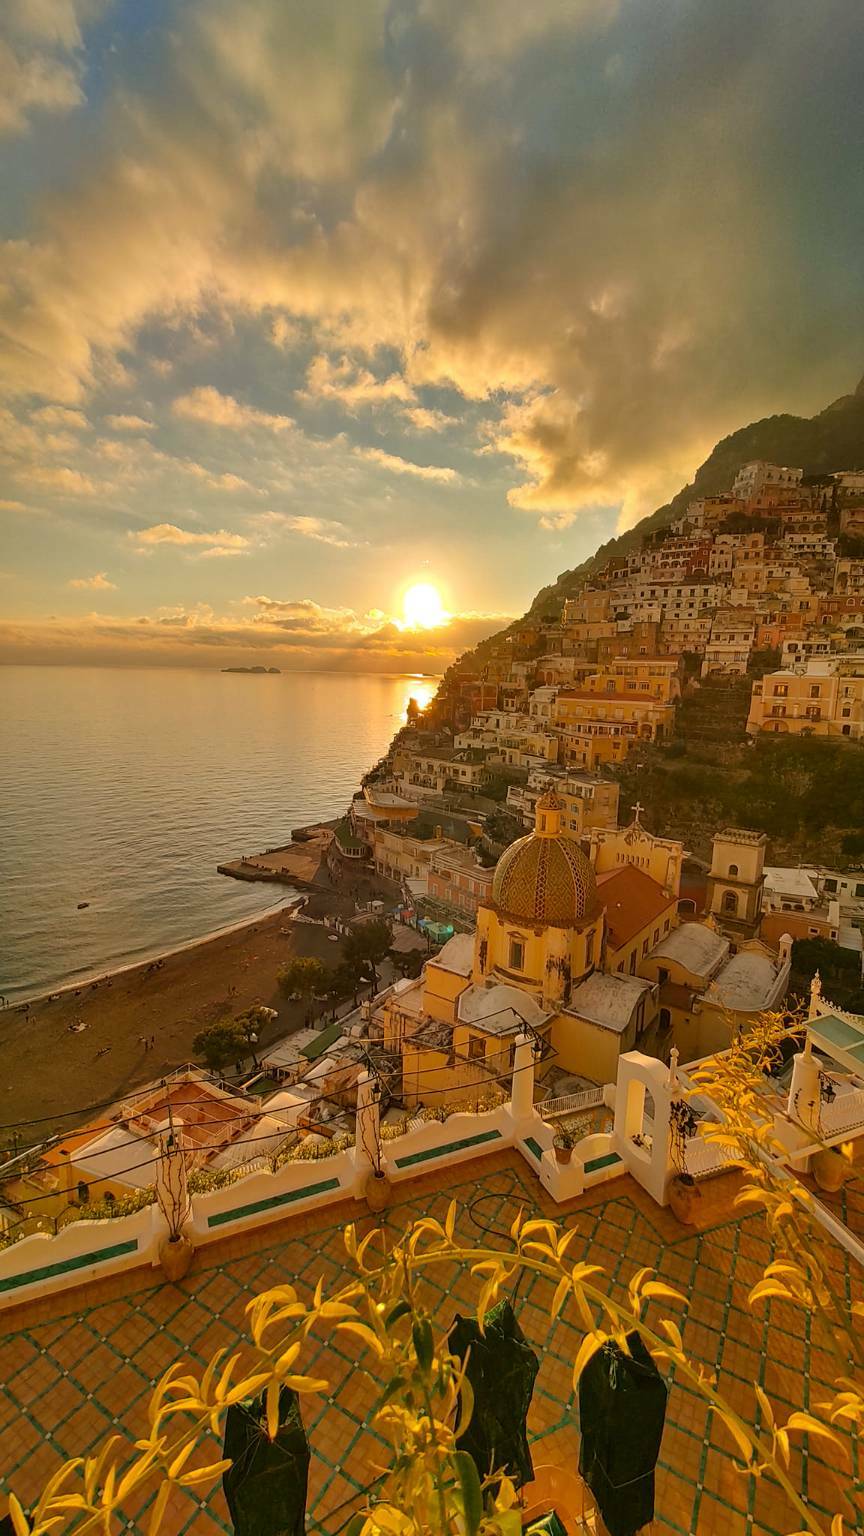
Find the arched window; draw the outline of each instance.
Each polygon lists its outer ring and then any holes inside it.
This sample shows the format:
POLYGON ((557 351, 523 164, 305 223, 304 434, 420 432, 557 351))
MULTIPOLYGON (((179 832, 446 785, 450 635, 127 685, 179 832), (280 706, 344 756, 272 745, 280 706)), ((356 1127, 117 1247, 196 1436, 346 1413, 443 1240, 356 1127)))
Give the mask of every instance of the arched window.
POLYGON ((732 916, 737 915, 738 907, 738 897, 736 893, 732 891, 726 891, 723 896, 722 907, 723 912, 732 916))
POLYGON ((736 878, 739 873, 739 867, 735 864, 730 864, 728 872, 730 878, 736 878))

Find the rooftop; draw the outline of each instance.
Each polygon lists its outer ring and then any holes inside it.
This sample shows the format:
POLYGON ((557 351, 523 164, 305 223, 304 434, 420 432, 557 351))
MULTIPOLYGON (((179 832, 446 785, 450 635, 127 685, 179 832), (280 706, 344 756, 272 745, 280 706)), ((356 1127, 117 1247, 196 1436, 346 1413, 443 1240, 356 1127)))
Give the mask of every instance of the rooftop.
POLYGON ((723 1006, 734 1011, 754 1012, 770 1007, 773 1001, 773 995, 782 968, 767 954, 757 951, 741 950, 726 963, 719 972, 710 990, 711 998, 719 1000, 723 1006))
MULTIPOLYGON (((0 1488, 14 1487, 26 1506, 65 1457, 90 1453, 112 1432, 132 1440, 145 1430, 147 1397, 157 1378, 178 1358, 200 1370, 215 1348, 235 1349, 245 1333, 245 1303, 263 1289, 290 1281, 309 1297, 319 1275, 330 1290, 350 1278, 341 1233, 347 1221, 358 1221, 360 1237, 374 1224, 352 1201, 217 1242, 198 1254, 194 1269, 179 1286, 154 1280, 150 1271, 128 1273, 7 1312, 0 1350, 0 1376, 9 1386, 0 1401, 0 1488)), ((653 1266, 659 1279, 687 1293, 687 1307, 662 1307, 679 1322, 687 1354, 717 1376, 719 1388, 746 1412, 752 1412, 752 1381, 759 1381, 783 1414, 829 1395, 839 1365, 828 1336, 795 1309, 772 1301, 770 1331, 763 1308, 749 1309, 746 1296, 771 1254, 770 1242, 761 1215, 727 1217, 731 1174, 712 1182, 728 1191, 723 1202, 713 1197, 701 1229, 683 1229, 626 1176, 557 1208, 517 1154, 506 1151, 398 1185, 383 1224, 388 1245, 421 1214, 443 1219, 451 1196, 459 1204, 458 1233, 468 1242, 502 1244, 516 1214, 556 1219, 579 1232, 572 1256, 603 1267, 615 1298, 626 1303, 628 1280, 641 1265, 653 1266)), ((795 1517, 774 1483, 739 1474, 728 1434, 689 1387, 671 1379, 665 1428, 657 1471, 654 1536, 715 1536, 721 1532, 776 1536, 791 1530, 795 1517)), ((361 1349, 346 1338, 314 1335, 302 1357, 302 1367, 330 1383, 325 1394, 303 1398, 303 1415, 312 1450, 307 1514, 310 1536, 333 1536, 359 1506, 386 1448, 369 1425, 378 1386, 355 1365, 361 1349)), ((526 1274, 515 1298, 520 1325, 541 1360, 528 1422, 534 1462, 577 1466, 579 1445, 578 1408, 572 1385, 572 1364, 582 1333, 566 1313, 550 1323, 551 1282, 526 1274)), ((839 1509, 855 1530, 849 1471, 823 1441, 794 1439, 791 1474, 824 1524, 839 1509)), ((202 1500, 193 1489, 174 1489, 164 1519, 169 1536, 215 1536, 232 1531, 220 1486, 202 1500)), ((430 1275, 425 1298, 441 1324, 476 1305, 476 1281, 456 1265, 430 1275)), ((862 1295, 861 1275, 841 1251, 829 1246, 827 1254, 838 1288, 856 1300, 862 1295)), ((152 1498, 132 1512, 132 1536, 145 1532, 152 1498)), ((206 1460, 217 1460, 220 1449, 210 1440, 206 1460)))
POLYGON ((607 926, 612 947, 619 949, 654 920, 659 918, 674 904, 674 898, 646 873, 633 865, 622 865, 619 869, 598 875, 597 882, 601 903, 605 905, 607 926))
POLYGON ((459 995, 457 1007, 459 1021, 473 1025, 489 1033, 509 1034, 519 1029, 523 1022, 537 1029, 549 1017, 530 996, 519 988, 504 984, 489 986, 471 986, 459 995))
POLYGON ((438 968, 463 976, 470 976, 473 963, 474 935, 470 934, 455 934, 429 962, 438 968))
POLYGON ((728 940, 705 923, 693 921, 682 923, 677 929, 673 929, 652 951, 652 958, 666 958, 677 962, 698 976, 709 977, 729 953, 730 946, 728 940))
POLYGON ((799 867, 778 867, 765 865, 764 870, 766 893, 773 893, 795 897, 799 899, 816 901, 819 894, 806 871, 799 867))
POLYGON ((616 974, 607 974, 596 971, 572 991, 566 1011, 577 1015, 616 1033, 623 1033, 630 1021, 634 1010, 641 996, 652 988, 653 983, 641 978, 616 974))

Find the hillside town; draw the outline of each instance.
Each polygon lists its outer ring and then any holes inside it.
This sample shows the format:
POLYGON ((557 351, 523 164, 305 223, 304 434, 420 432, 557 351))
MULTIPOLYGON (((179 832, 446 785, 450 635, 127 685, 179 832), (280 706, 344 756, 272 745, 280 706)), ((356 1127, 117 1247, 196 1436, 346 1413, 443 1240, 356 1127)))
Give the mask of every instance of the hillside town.
MULTIPOLYGON (((733 1234, 720 1262, 742 1294, 783 1242, 762 1243, 736 1205, 752 1172, 806 1207, 817 1244, 849 1278, 864 1258, 864 1222, 854 1170, 864 1150, 864 1010, 846 1007, 833 988, 841 976, 861 996, 864 931, 864 868, 772 863, 769 835, 757 825, 708 826, 705 859, 652 826, 641 801, 624 796, 622 771, 638 752, 675 744, 683 710, 700 698, 748 690, 747 737, 836 737, 832 750, 857 755, 864 745, 864 473, 805 480, 798 469, 747 463, 728 495, 697 500, 669 530, 646 537, 640 550, 593 573, 557 614, 521 623, 451 669, 427 710, 416 708, 337 823, 298 831, 295 853, 309 864, 306 894, 284 908, 285 932, 313 934, 329 966, 313 953, 288 961, 279 985, 307 1006, 303 1026, 272 1039, 281 1010, 257 1003, 199 1036, 210 1070, 188 1062, 54 1133, 13 1148, 0 1169, 0 1308, 38 1303, 50 1321, 76 1286, 102 1283, 89 1314, 105 1361, 142 1344, 161 1362, 162 1313, 194 1262, 189 1298, 209 1330, 211 1301, 228 1338, 273 1244, 300 1243, 291 1264, 302 1269, 311 1231, 334 1274, 343 1262, 330 1207, 364 1200, 376 1224, 410 1217, 460 1193, 474 1229, 494 1233, 477 1212, 527 1209, 538 1229, 574 1213, 616 1233, 614 1211, 642 1213, 613 1243, 676 1283, 688 1230, 696 1244, 686 1313, 703 1331, 695 1356, 713 1371, 717 1275, 710 1233, 733 1234), (743 1070, 736 1053, 749 1040, 755 1055, 740 1080, 755 1105, 738 1125, 722 1084, 743 1070), (128 1285, 158 1267, 163 1281, 137 1291, 132 1324, 118 1307, 128 1285)), ((779 1393, 768 1345, 745 1324, 742 1370, 779 1393)), ((809 1476, 825 1511, 845 1497, 834 1448, 809 1476)), ((688 1399, 678 1391, 664 1454, 692 1459, 688 1399)), ((780 1529, 782 1494, 767 1478, 749 1495, 768 1530, 780 1529)), ((18 1485, 37 1494, 36 1430, 12 1467, 18 1485)), ((697 1524, 702 1490, 695 1471, 682 1496, 680 1530, 718 1529, 697 1524)), ((244 878, 277 877, 284 849, 241 863, 244 878)), ((573 1384, 565 1367, 552 1396, 572 1437, 573 1384)), ((788 1392, 826 1391, 830 1366, 812 1365, 788 1392)), ((552 1501, 562 1516, 588 1507, 576 1479, 552 1501)), ((338 1482, 339 1509, 363 1496, 364 1474, 338 1482)), ((673 1462, 658 1464, 660 1500, 675 1500, 673 1462)), ((64 1382, 88 1373, 52 1344, 64 1382)), ((338 1507, 326 1476, 315 1507, 338 1507)), ((596 1515, 560 1529, 603 1532, 596 1515)), ((355 1362, 342 1360, 336 1375, 345 1394, 355 1362)), ((578 1251, 610 1261, 593 1237, 578 1251)))
MULTIPOLYGON (((616 771, 639 746, 672 740, 681 701, 729 684, 750 686, 746 732, 837 737, 856 753, 864 736, 864 472, 808 477, 796 469, 761 462, 744 464, 728 494, 696 500, 670 528, 646 536, 640 549, 594 572, 558 615, 521 623, 449 671, 427 711, 416 709, 334 828, 296 850, 321 861, 331 887, 372 892, 352 923, 320 916, 336 941, 351 928, 387 920, 403 959, 359 1006, 275 1043, 230 1087, 190 1069, 199 1086, 190 1155, 200 1175, 224 1180, 269 1158, 321 1153, 354 1133, 359 1082, 370 1072, 380 1088, 385 1124, 499 1096, 524 1036, 536 1047, 534 1098, 539 1105, 575 1102, 615 1081, 620 1059, 635 1050, 662 1063, 691 1062, 727 1048, 755 1017, 787 1005, 799 948, 819 940, 822 956, 836 954, 860 988, 864 950, 864 869, 772 864, 761 828, 729 825, 709 829, 711 859, 695 858, 679 839, 657 835, 639 802, 623 805, 616 771)), ((154 1088, 151 1103, 121 1106, 112 1124, 86 1128, 9 1170, 3 1198, 20 1223, 55 1221, 68 1203, 121 1200, 152 1183, 161 1126, 174 1115, 188 1122, 189 1074, 181 1073, 173 1086, 154 1088), (132 1137, 151 1142, 148 1156, 124 1176, 124 1151, 132 1137)))

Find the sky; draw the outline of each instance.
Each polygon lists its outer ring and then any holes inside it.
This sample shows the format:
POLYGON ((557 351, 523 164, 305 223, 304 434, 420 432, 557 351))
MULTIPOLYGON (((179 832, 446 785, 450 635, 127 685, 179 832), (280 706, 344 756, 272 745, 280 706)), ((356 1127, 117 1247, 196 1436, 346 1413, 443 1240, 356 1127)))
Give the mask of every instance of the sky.
POLYGON ((536 590, 675 493, 724 434, 775 411, 811 413, 854 386, 862 371, 862 301, 864 5, 851 0, 333 0, 2 0, 0 21, 0 661, 440 671, 456 655, 527 608, 536 590), (413 607, 406 623, 403 594, 421 583, 441 600, 413 607))

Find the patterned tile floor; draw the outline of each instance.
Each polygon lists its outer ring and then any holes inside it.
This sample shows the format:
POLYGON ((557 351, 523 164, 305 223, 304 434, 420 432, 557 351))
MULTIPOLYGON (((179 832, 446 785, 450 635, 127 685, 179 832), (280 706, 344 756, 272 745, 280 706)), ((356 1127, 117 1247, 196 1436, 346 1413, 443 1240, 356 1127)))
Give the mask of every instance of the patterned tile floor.
MULTIPOLYGON (((26 1503, 64 1457, 85 1453, 112 1431, 134 1436, 143 1426, 150 1385, 178 1355, 201 1365, 215 1347, 237 1341, 248 1297, 287 1278, 312 1285, 320 1273, 331 1286, 344 1274, 342 1230, 362 1209, 345 1205, 236 1237, 201 1253, 196 1267, 180 1287, 156 1282, 152 1273, 128 1275, 5 1314, 0 1362, 0 1488, 13 1487, 26 1503)), ((604 1266, 618 1295, 635 1269, 647 1263, 690 1298, 679 1318, 688 1352, 717 1372, 722 1388, 747 1415, 753 1412, 752 1380, 760 1381, 781 1411, 820 1400, 822 1386, 842 1370, 819 1329, 781 1303, 750 1313, 745 1296, 770 1254, 761 1217, 728 1219, 729 1200, 721 1197, 705 1231, 694 1235, 657 1207, 626 1177, 566 1207, 562 1220, 582 1233, 584 1256, 604 1266)), ((782 1536, 798 1526, 777 1486, 739 1474, 725 1433, 693 1392, 672 1380, 658 1478, 654 1532, 661 1536, 725 1533, 782 1536)), ((305 1399, 304 1416, 312 1447, 308 1530, 336 1536, 355 1507, 385 1449, 367 1424, 376 1388, 358 1367, 353 1345, 322 1340, 311 1345, 303 1364, 332 1383, 327 1396, 305 1399)), ((562 1219, 517 1154, 502 1153, 403 1185, 385 1223, 393 1235, 420 1213, 443 1215, 451 1195, 460 1201, 460 1233, 474 1242, 507 1230, 518 1207, 562 1219)), ((566 1319, 548 1320, 549 1285, 540 1277, 524 1277, 517 1296, 520 1322, 542 1358, 529 1422, 535 1463, 577 1464, 577 1414, 571 1388, 571 1364, 580 1335, 566 1319)), ((851 1531, 864 1532, 857 1448, 844 1458, 815 1439, 793 1451, 793 1472, 816 1511, 843 1512, 851 1531)), ((163 1525, 164 1536, 210 1536, 231 1530, 220 1489, 202 1503, 185 1490, 171 1500, 163 1525)), ((436 1311, 444 1323, 471 1307, 475 1282, 454 1267, 434 1280, 436 1311)), ((836 1278, 848 1300, 863 1290, 837 1250, 836 1278)), ((138 1532, 150 1498, 130 1513, 127 1529, 138 1532)))

